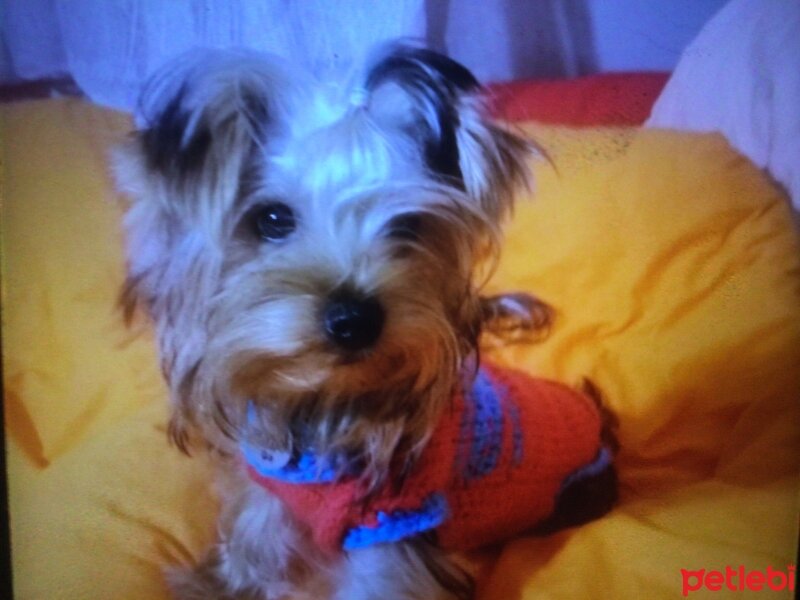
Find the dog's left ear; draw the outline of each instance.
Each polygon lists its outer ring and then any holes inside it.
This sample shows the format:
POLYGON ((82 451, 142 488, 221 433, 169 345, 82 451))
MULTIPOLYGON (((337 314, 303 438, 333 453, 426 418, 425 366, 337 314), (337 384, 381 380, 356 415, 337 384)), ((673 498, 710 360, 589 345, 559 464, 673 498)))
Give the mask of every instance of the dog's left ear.
POLYGON ((512 206, 514 188, 519 185, 528 185, 530 181, 529 159, 538 153, 535 145, 498 126, 487 117, 479 83, 468 69, 445 56, 429 50, 405 45, 397 45, 392 47, 375 62, 367 74, 365 87, 369 95, 368 107, 373 116, 381 125, 399 127, 410 135, 421 151, 425 165, 432 175, 442 182, 462 190, 479 203, 483 211, 496 223, 508 214, 512 206))

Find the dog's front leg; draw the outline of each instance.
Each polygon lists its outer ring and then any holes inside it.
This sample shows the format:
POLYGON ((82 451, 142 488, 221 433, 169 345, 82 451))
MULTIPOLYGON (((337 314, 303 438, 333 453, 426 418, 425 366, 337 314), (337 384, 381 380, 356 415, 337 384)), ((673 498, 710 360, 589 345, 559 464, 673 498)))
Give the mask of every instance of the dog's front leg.
POLYGON ((260 487, 246 481, 228 498, 224 498, 223 514, 220 522, 221 540, 196 567, 186 570, 175 570, 168 573, 168 583, 176 600, 239 600, 318 599, 325 596, 324 565, 316 560, 316 553, 279 500, 260 487))
POLYGON ((335 580, 337 584, 333 600, 469 600, 475 595, 472 578, 458 566, 443 552, 426 540, 419 538, 414 540, 389 544, 380 544, 349 552, 344 559, 335 580))

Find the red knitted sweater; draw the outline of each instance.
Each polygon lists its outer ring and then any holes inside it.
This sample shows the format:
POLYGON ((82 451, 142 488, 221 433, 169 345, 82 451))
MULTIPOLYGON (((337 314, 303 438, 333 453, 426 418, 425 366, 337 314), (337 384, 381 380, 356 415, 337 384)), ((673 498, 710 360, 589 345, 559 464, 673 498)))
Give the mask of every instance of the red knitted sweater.
POLYGON ((598 472, 609 464, 611 455, 601 444, 601 418, 594 400, 566 386, 491 365, 482 366, 470 391, 456 393, 417 464, 398 491, 389 484, 365 503, 358 477, 336 478, 332 470, 320 469, 314 456, 305 455, 276 470, 263 462, 260 450, 243 444, 242 451, 251 478, 282 499, 294 517, 308 526, 317 545, 327 551, 348 550, 401 539, 435 528, 441 547, 464 550, 502 540, 529 529, 550 516, 562 488, 585 475, 598 472))

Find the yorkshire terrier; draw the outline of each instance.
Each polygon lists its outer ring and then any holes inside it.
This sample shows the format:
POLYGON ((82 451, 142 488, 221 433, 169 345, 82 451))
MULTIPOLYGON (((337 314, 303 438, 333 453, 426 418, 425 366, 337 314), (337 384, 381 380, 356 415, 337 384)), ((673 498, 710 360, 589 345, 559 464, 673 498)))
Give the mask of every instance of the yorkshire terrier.
POLYGON ((507 339, 546 325, 550 309, 525 293, 485 298, 479 294, 498 256, 502 226, 511 213, 515 190, 528 184, 536 146, 488 119, 478 82, 466 68, 443 55, 399 43, 378 52, 361 71, 335 82, 321 81, 274 57, 239 51, 197 51, 168 64, 147 85, 141 99, 138 131, 116 152, 115 169, 120 188, 131 198, 125 220, 130 271, 122 299, 128 315, 142 305, 155 323, 163 370, 171 392, 170 438, 180 449, 207 448, 219 462, 223 503, 219 542, 196 567, 167 574, 173 594, 182 600, 312 598, 401 600, 473 597, 472 579, 450 554, 530 532, 548 533, 607 513, 616 499, 613 428, 592 384, 578 391, 480 361, 481 332, 507 339))

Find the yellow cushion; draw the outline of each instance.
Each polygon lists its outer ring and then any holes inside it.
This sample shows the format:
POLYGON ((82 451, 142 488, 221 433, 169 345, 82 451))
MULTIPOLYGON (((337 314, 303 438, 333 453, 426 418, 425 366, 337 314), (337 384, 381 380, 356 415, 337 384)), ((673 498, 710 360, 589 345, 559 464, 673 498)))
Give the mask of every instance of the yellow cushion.
MULTIPOLYGON (((481 598, 675 597, 681 593, 681 568, 787 568, 796 549, 800 453, 800 247, 786 199, 719 137, 635 130, 576 130, 530 126, 553 160, 538 164, 535 201, 521 203, 490 291, 526 290, 539 295, 558 309, 553 335, 542 344, 491 350, 495 359, 570 383, 592 377, 620 416, 622 502, 611 515, 593 524, 548 538, 513 540, 497 553, 482 553, 481 598)), ((151 600, 167 596, 159 572, 165 564, 196 558, 213 538, 216 506, 208 487, 208 464, 201 458, 187 459, 167 446, 164 430, 167 403, 150 334, 125 330, 114 307, 124 270, 119 218, 104 163, 108 144, 130 128, 127 118, 70 99, 2 106, 5 171, 3 215, 3 274, 5 402, 14 578, 19 599, 116 598, 151 600)))

